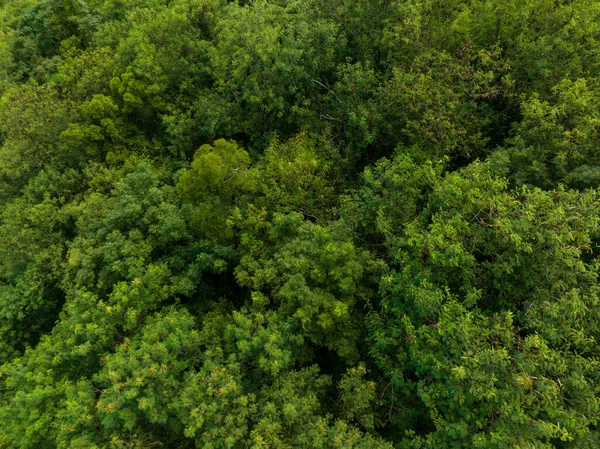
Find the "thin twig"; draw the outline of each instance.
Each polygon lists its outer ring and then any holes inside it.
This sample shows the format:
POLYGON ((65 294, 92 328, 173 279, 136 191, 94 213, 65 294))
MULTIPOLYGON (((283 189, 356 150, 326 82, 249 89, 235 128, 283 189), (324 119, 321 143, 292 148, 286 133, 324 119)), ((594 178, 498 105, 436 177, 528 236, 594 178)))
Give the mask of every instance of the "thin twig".
POLYGON ((338 101, 346 106, 347 106, 347 103, 346 103, 340 99, 330 87, 324 84, 317 80, 313 79, 311 80, 323 87, 331 93, 338 101))

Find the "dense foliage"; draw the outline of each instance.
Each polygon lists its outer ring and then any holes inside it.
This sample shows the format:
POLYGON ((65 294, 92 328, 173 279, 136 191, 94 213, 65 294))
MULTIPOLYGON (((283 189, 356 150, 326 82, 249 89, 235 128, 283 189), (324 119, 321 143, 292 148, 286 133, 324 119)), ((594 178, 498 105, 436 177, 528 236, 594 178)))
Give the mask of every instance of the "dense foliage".
POLYGON ((264 448, 424 449, 479 448, 594 449, 600 447, 600 2, 593 0, 238 0, 0 0, 0 449, 264 448))

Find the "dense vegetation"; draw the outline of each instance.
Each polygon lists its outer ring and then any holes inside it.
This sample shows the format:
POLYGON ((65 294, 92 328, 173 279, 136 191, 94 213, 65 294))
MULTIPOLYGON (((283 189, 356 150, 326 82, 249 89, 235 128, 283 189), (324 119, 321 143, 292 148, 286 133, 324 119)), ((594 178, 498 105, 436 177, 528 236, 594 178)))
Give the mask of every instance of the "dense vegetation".
POLYGON ((0 448, 40 449, 245 448, 431 448, 598 449, 600 439, 600 3, 596 0, 75 0, 0 0, 0 448))

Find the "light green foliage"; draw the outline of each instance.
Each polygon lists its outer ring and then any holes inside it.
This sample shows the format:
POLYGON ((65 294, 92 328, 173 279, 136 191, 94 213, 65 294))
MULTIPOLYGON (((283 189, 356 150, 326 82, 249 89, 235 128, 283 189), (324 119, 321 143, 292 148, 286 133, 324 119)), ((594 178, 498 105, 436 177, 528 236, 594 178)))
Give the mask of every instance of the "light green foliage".
POLYGON ((318 81, 335 67, 335 51, 341 43, 336 26, 332 21, 320 17, 310 1, 273 2, 257 1, 243 7, 234 3, 229 5, 225 15, 218 23, 216 29, 215 46, 211 52, 212 75, 215 79, 214 92, 220 96, 215 99, 212 94, 208 97, 214 111, 207 111, 210 130, 227 133, 240 132, 264 133, 271 129, 272 121, 280 125, 276 128, 285 130, 304 119, 309 113, 311 94, 317 87, 314 80, 318 81))
POLYGON ((0 100, 0 132, 3 138, 0 150, 0 181, 3 187, 0 195, 15 194, 27 181, 44 167, 49 166, 56 169, 63 169, 71 165, 73 161, 60 146, 60 132, 65 129, 72 113, 73 102, 60 97, 57 89, 51 86, 40 86, 32 82, 7 91, 0 100))
MULTIPOLYGON (((384 53, 382 62, 392 67, 399 64, 410 64, 410 61, 431 49, 436 48, 447 50, 449 46, 456 43, 456 35, 451 30, 452 21, 461 10, 470 11, 469 5, 460 0, 421 2, 409 0, 392 2, 387 19, 384 24, 381 46, 384 53)), ((460 45, 468 41, 461 38, 460 45)), ((483 2, 472 2, 478 4, 483 2)))
POLYGON ((341 128, 349 145, 355 146, 360 150, 376 142, 381 132, 381 116, 380 105, 381 85, 376 73, 368 63, 364 64, 359 63, 353 64, 346 63, 338 68, 338 80, 333 89, 329 93, 332 112, 326 115, 322 115, 322 118, 331 121, 337 129, 341 128))
MULTIPOLYGON (((476 311, 468 312, 460 305, 452 301, 443 307, 433 326, 406 327, 412 339, 409 348, 410 356, 416 372, 422 379, 418 384, 419 396, 430 410, 430 416, 437 430, 417 443, 430 447, 450 447, 458 442, 471 447, 514 447, 532 443, 544 448, 556 447, 549 441, 571 441, 586 429, 586 423, 596 418, 582 416, 582 412, 566 404, 581 401, 587 386, 585 381, 576 381, 598 369, 589 363, 580 370, 560 366, 565 363, 560 355, 549 348, 542 337, 531 335, 522 340, 515 338, 511 314, 486 316, 476 311), (427 381, 428 376, 437 382, 427 381)), ((594 413, 597 407, 585 399, 584 413, 594 413)), ((576 360, 574 365, 580 365, 583 360, 576 360)))
POLYGON ((61 141, 71 154, 82 154, 94 155, 98 154, 102 144, 105 140, 113 137, 117 137, 117 130, 115 124, 115 117, 119 111, 118 106, 113 102, 111 98, 103 95, 95 95, 90 101, 87 101, 80 106, 81 114, 86 121, 86 125, 81 125, 70 123, 67 129, 60 134, 61 141))
POLYGON ((392 160, 382 158, 373 166, 367 167, 362 175, 362 185, 351 194, 344 198, 342 213, 343 220, 355 231, 355 237, 360 237, 370 243, 380 244, 385 242, 386 246, 394 245, 396 240, 403 235, 397 233, 405 225, 416 218, 426 203, 429 194, 439 180, 443 165, 443 161, 433 163, 429 161, 423 164, 416 163, 411 156, 399 149, 392 160))
POLYGON ((458 442, 473 447, 512 447, 534 441, 542 447, 552 447, 552 440, 570 441, 588 433, 587 426, 595 423, 599 404, 593 374, 598 368, 595 358, 600 317, 598 313, 598 262, 587 257, 598 232, 598 201, 595 193, 583 194, 558 191, 548 193, 537 190, 507 191, 505 182, 492 176, 485 165, 475 165, 459 173, 451 174, 433 190, 423 214, 406 227, 405 236, 395 248, 398 272, 383 278, 384 313, 403 323, 396 332, 381 327, 387 319, 374 315, 375 346, 381 365, 392 374, 396 368, 412 371, 418 380, 414 385, 404 383, 405 388, 413 388, 425 405, 436 429, 421 441, 427 447, 450 447, 458 442), (397 367, 387 335, 402 339, 406 344, 397 357, 403 364, 397 367))
POLYGON ((158 106, 162 99, 157 95, 166 92, 172 94, 180 91, 185 95, 192 95, 191 89, 198 85, 198 78, 206 77, 206 70, 208 38, 214 25, 214 15, 220 4, 219 1, 204 0, 202 1, 182 1, 170 2, 170 5, 152 10, 148 9, 137 13, 141 15, 137 18, 135 10, 129 12, 128 20, 132 22, 125 38, 118 42, 117 55, 122 63, 129 64, 128 72, 146 81, 148 85, 146 89, 156 96, 152 100, 158 106))
MULTIPOLYGON (((202 245, 177 246, 187 238, 185 221, 169 199, 175 196, 174 189, 160 184, 158 177, 147 164, 139 164, 116 186, 113 196, 93 193, 80 204, 67 209, 70 213, 79 215, 77 237, 70 246, 64 271, 63 289, 66 293, 66 302, 58 324, 35 348, 30 350, 7 371, 7 388, 15 389, 15 394, 0 414, 8 425, 0 437, 13 444, 20 440, 21 447, 38 447, 63 435, 63 429, 52 424, 55 415, 67 413, 60 399, 62 388, 84 376, 92 376, 105 362, 103 355, 144 324, 147 316, 165 304, 176 302, 178 296, 189 296, 194 293, 203 270, 220 270, 224 263, 201 251, 202 245), (9 416, 11 408, 22 402, 34 406, 39 412, 9 416), (36 377, 22 376, 17 366, 30 366, 36 377), (17 437, 21 430, 32 428, 31 439, 17 437), (33 432, 37 428, 44 431, 33 432)), ((68 438, 79 436, 77 431, 68 438)))
POLYGON ((177 183, 177 190, 183 201, 195 207, 186 209, 195 230, 208 238, 228 240, 232 235, 232 231, 228 222, 238 199, 246 192, 251 191, 254 185, 254 175, 250 168, 250 158, 247 152, 238 146, 236 142, 219 139, 212 145, 202 145, 195 154, 190 169, 183 174, 177 183))
POLYGON ((341 0, 321 1, 318 8, 341 25, 340 30, 346 38, 346 43, 341 50, 343 57, 352 59, 362 64, 379 64, 381 56, 381 42, 383 31, 391 9, 396 4, 388 0, 365 1, 361 0, 350 2, 341 0))
MULTIPOLYGON (((130 65, 120 77, 113 78, 110 83, 111 91, 121 100, 124 113, 130 113, 139 110, 144 106, 144 102, 143 98, 147 100, 145 97, 153 93, 151 88, 147 87, 144 82, 137 79, 136 78, 130 65)), ((150 97, 150 102, 155 104, 159 101, 155 98, 150 97)))
POLYGON ((52 70, 52 63, 48 64, 51 60, 46 58, 51 58, 58 55, 62 43, 66 42, 81 47, 85 46, 91 37, 97 22, 97 18, 86 2, 73 0, 44 0, 33 4, 22 11, 20 22, 12 39, 12 51, 15 65, 20 77, 25 79, 33 75, 37 77, 43 77, 48 69, 52 70))
POLYGON ((168 432, 181 432, 181 427, 172 408, 172 394, 182 388, 185 373, 189 371, 193 365, 200 363, 201 357, 200 336, 194 328, 194 318, 182 311, 168 310, 161 315, 150 318, 137 338, 131 341, 127 340, 120 345, 115 353, 107 359, 101 372, 96 376, 95 381, 103 390, 97 402, 98 417, 106 430, 120 429, 131 430, 145 428, 144 434, 151 434, 152 424, 158 424, 168 432))
POLYGON ((245 394, 242 389, 239 364, 232 362, 223 364, 222 355, 218 353, 208 351, 206 360, 199 372, 190 374, 183 387, 183 393, 175 405, 185 427, 184 433, 186 437, 193 438, 196 442, 196 447, 222 448, 241 447, 248 434, 249 415, 254 408, 254 396, 245 394))
POLYGON ((364 305, 366 291, 361 288, 359 282, 364 274, 364 265, 368 263, 368 255, 357 250, 348 239, 342 227, 325 228, 302 221, 301 215, 294 213, 286 215, 276 214, 271 224, 267 221, 262 213, 251 211, 243 232, 241 265, 236 269, 237 280, 241 285, 250 287, 256 292, 252 299, 262 302, 274 301, 280 312, 298 326, 312 342, 329 347, 343 357, 352 360, 357 358, 361 323, 356 312, 364 305))
POLYGON ((110 92, 109 82, 112 77, 115 63, 112 56, 110 49, 106 48, 96 48, 85 51, 80 51, 76 49, 66 49, 63 55, 64 61, 58 68, 57 73, 53 75, 53 80, 60 85, 62 91, 67 97, 75 100, 79 103, 92 100, 95 95, 107 96, 110 92))
POLYGON ((507 1, 499 5, 492 1, 485 0, 476 2, 460 10, 449 29, 457 31, 464 40, 472 41, 477 45, 490 45, 499 44, 505 51, 506 56, 511 60, 517 83, 522 91, 548 93, 550 89, 564 78, 571 79, 590 76, 594 77, 598 76, 597 51, 596 45, 599 35, 598 19, 600 10, 596 2, 585 0, 570 2, 547 0, 537 0, 530 2, 525 6, 519 1, 507 1))
POLYGON ((264 204, 270 210, 299 212, 309 219, 319 222, 332 217, 332 209, 336 206, 338 190, 341 186, 344 166, 344 162, 338 151, 329 139, 325 137, 312 137, 302 133, 284 143, 274 139, 266 149, 263 158, 257 166, 258 175, 258 184, 263 197, 257 204, 264 204))
POLYGON ((223 448, 247 447, 252 448, 288 448, 309 446, 319 448, 386 448, 390 446, 382 441, 366 435, 340 421, 332 422, 330 417, 321 415, 323 407, 322 401, 331 383, 330 377, 321 375, 315 366, 298 370, 292 369, 292 355, 302 343, 302 338, 293 338, 292 326, 281 322, 276 312, 236 312, 219 346, 212 346, 206 353, 202 368, 196 373, 190 375, 175 406, 186 426, 185 435, 194 438, 198 447, 223 448))
POLYGON ((428 0, 0 0, 0 449, 313 449, 532 449, 595 449, 600 446, 600 218, 598 138, 600 3, 592 0, 428 0))
POLYGON ((384 31, 383 43, 393 60, 409 61, 425 49, 438 48, 453 52, 466 43, 471 43, 478 48, 489 48, 498 44, 512 64, 517 84, 525 92, 540 91, 546 93, 563 78, 578 78, 584 76, 597 76, 598 68, 596 61, 598 34, 598 6, 596 2, 585 0, 570 1, 536 0, 525 3, 514 0, 505 1, 500 4, 491 0, 479 0, 465 3, 461 0, 420 2, 402 0, 394 4, 384 31))
POLYGON ((60 213, 59 201, 53 200, 49 195, 41 202, 36 204, 31 198, 16 200, 4 206, 0 236, 1 281, 0 286, 0 360, 5 361, 30 344, 36 342, 42 332, 47 332, 57 314, 57 309, 62 301, 62 295, 58 288, 61 276, 62 258, 65 252, 65 245, 61 236, 61 230, 65 227, 66 217, 60 213))
POLYGON ((341 399, 344 406, 342 406, 346 419, 354 420, 367 430, 374 430, 374 420, 372 408, 376 393, 376 384, 373 380, 369 381, 362 378, 368 373, 365 365, 361 363, 355 368, 350 368, 340 382, 339 386, 341 399))
MULTIPOLYGON (((137 276, 146 271, 153 252, 155 257, 166 256, 163 250, 186 239, 186 225, 176 206, 170 202, 174 196, 174 189, 159 185, 159 180, 148 165, 140 164, 135 171, 126 176, 123 182, 118 185, 114 195, 110 196, 94 193, 71 212, 78 215, 79 234, 71 246, 68 257, 68 267, 69 281, 77 285, 102 293, 110 291, 116 283, 122 279, 133 281, 137 276)), ((159 262, 157 267, 164 264, 159 262)))
POLYGON ((598 97, 595 79, 588 82, 584 79, 573 81, 565 80, 553 88, 553 94, 548 101, 542 101, 536 94, 521 104, 523 119, 515 128, 515 136, 508 141, 508 147, 493 156, 499 167, 506 167, 508 174, 517 185, 528 184, 548 188, 563 183, 576 188, 597 187, 600 181, 598 146, 599 121, 598 97))
POLYGON ((248 188, 250 158, 247 152, 238 146, 236 142, 219 139, 212 145, 203 145, 195 154, 191 166, 191 170, 182 175, 178 187, 181 197, 188 201, 196 202, 216 194, 222 196, 224 202, 231 202, 236 193, 248 188))
POLYGON ((475 157, 480 156, 487 143, 485 128, 494 117, 486 103, 501 95, 506 95, 510 83, 509 79, 503 77, 506 71, 498 50, 476 52, 466 45, 455 59, 446 53, 435 52, 422 54, 413 61, 408 71, 399 67, 393 69, 392 76, 383 89, 384 98, 382 107, 388 135, 393 136, 391 141, 415 147, 415 153, 426 152, 428 156, 448 155, 454 157, 475 157))

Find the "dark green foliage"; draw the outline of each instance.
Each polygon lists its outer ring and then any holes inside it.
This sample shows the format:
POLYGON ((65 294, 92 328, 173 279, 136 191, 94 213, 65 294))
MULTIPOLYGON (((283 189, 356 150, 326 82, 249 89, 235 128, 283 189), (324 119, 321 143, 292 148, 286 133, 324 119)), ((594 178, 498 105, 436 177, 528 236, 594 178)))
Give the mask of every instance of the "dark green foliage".
POLYGON ((598 145, 598 131, 599 133, 597 82, 594 78, 589 84, 583 79, 572 81, 566 79, 555 87, 548 101, 541 101, 537 94, 523 102, 521 107, 523 119, 515 128, 515 136, 508 140, 507 148, 498 152, 492 160, 498 161, 499 168, 506 164, 507 173, 517 185, 529 184, 547 188, 555 187, 560 183, 576 188, 598 187, 600 181, 598 145))
POLYGON ((33 75, 45 72, 49 58, 57 56, 63 43, 70 45, 85 46, 91 38, 95 26, 97 22, 97 18, 86 2, 74 0, 45 0, 33 4, 21 11, 21 19, 16 30, 12 51, 17 71, 22 79, 33 75))
POLYGON ((346 162, 341 156, 339 151, 327 137, 312 137, 302 133, 284 143, 274 138, 264 152, 263 158, 257 166, 258 187, 262 197, 254 201, 272 211, 288 212, 293 211, 301 213, 309 220, 324 223, 333 218, 333 209, 337 205, 339 192, 342 188, 346 162))
POLYGON ((141 449, 145 448, 266 449, 404 449, 497 448, 594 449, 600 446, 600 58, 600 6, 593 0, 470 1, 356 0, 0 0, 0 449, 141 449))
POLYGON ((31 83, 8 90, 3 96, 0 105, 2 144, 0 151, 0 181, 2 188, 0 194, 2 199, 14 195, 37 173, 45 166, 57 170, 63 170, 75 163, 71 154, 61 145, 60 138, 61 133, 66 127, 73 113, 73 101, 61 98, 55 86, 42 86, 31 83))
POLYGON ((275 2, 257 1, 250 6, 240 7, 234 3, 228 6, 216 27, 215 45, 211 50, 212 75, 216 79, 208 98, 215 112, 208 110, 207 119, 212 133, 266 133, 270 131, 296 129, 310 113, 311 96, 317 88, 315 83, 334 69, 336 51, 342 43, 336 24, 319 16, 318 11, 310 2, 296 1, 284 2, 280 5, 275 2))
POLYGON ((598 312, 598 263, 593 256, 593 245, 598 233, 598 199, 595 193, 529 190, 507 191, 505 182, 490 175, 486 165, 474 165, 464 172, 449 174, 431 193, 422 216, 409 222, 392 250, 395 254, 394 271, 382 279, 384 312, 373 314, 375 353, 380 365, 407 391, 414 389, 430 412, 430 418, 436 430, 421 442, 428 447, 450 447, 458 442, 470 447, 510 447, 533 441, 542 447, 550 447, 553 439, 569 441, 588 432, 587 426, 595 421, 598 389, 591 374, 598 371, 595 340, 600 324, 598 312), (389 338, 393 336, 405 342, 397 356, 389 338), (402 379, 401 371, 414 375, 410 383, 402 379), (394 359, 404 361, 399 367, 394 359))
POLYGON ((260 304, 277 306, 280 314, 289 318, 294 325, 315 344, 334 350, 343 358, 355 361, 358 355, 361 321, 356 313, 363 306, 369 291, 362 291, 360 281, 369 262, 367 254, 361 254, 347 238, 343 228, 326 229, 302 220, 302 216, 294 213, 287 215, 275 214, 272 224, 266 221, 264 214, 251 212, 248 223, 242 230, 241 261, 236 270, 236 276, 239 283, 253 289, 252 300, 260 304))

